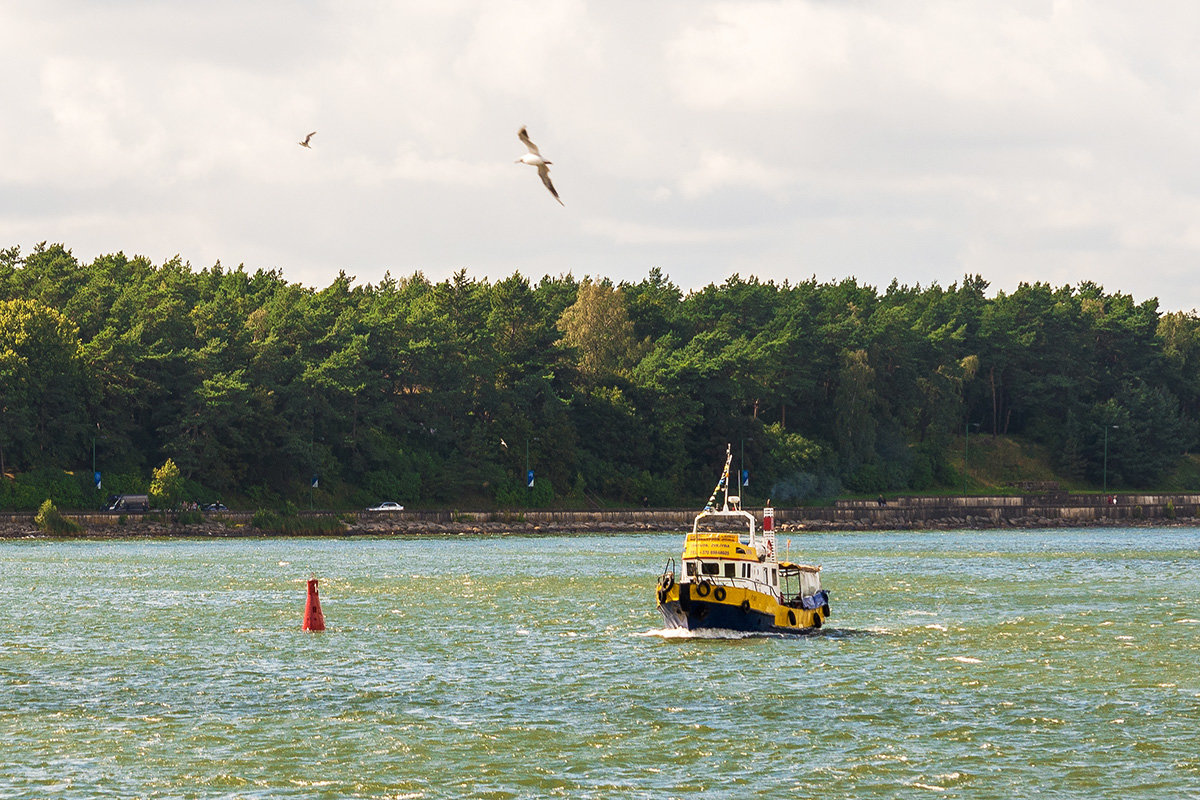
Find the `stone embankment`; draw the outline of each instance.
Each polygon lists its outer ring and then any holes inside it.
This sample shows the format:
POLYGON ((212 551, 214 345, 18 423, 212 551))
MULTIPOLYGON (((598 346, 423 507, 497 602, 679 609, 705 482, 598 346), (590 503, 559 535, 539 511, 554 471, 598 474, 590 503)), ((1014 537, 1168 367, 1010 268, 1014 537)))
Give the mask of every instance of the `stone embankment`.
MULTIPOLYGON (((978 497, 903 497, 881 501, 843 500, 829 506, 775 509, 777 532, 844 530, 943 530, 1062 527, 1200 525, 1200 494, 1079 496, 1059 494, 1045 495, 978 497)), ((338 515, 322 511, 301 516, 338 517, 345 526, 339 535, 424 535, 549 534, 595 532, 688 531, 696 511, 689 509, 639 509, 590 511, 407 511, 396 513, 338 515)), ((149 514, 145 519, 137 515, 75 514, 63 514, 83 526, 82 536, 100 538, 151 537, 228 537, 277 535, 281 532, 252 527, 250 513, 226 512, 206 516, 203 522, 176 525, 149 514)), ((39 537, 32 514, 0 514, 0 538, 39 537)))
MULTIPOLYGON (((529 519, 522 515, 491 513, 404 512, 384 515, 322 515, 337 516, 344 521, 340 533, 315 533, 310 535, 441 535, 538 534, 657 531, 683 530, 683 524, 656 519, 624 519, 617 521, 596 518, 595 514, 558 512, 548 519, 529 519)), ((81 538, 173 537, 226 538, 289 535, 282 531, 255 528, 250 521, 252 515, 235 512, 206 515, 204 522, 176 523, 127 514, 122 522, 117 516, 98 515, 80 515, 64 512, 63 516, 80 524, 83 530, 74 536, 81 538)), ((0 539, 53 537, 40 531, 34 523, 32 514, 5 514, 0 517, 0 539)))
POLYGON ((990 517, 967 515, 921 520, 897 520, 890 523, 865 518, 840 521, 815 520, 807 522, 793 522, 775 526, 777 532, 861 531, 876 530, 970 530, 1104 527, 1200 527, 1200 518, 1191 516, 1151 518, 1147 517, 1122 519, 1109 517, 1091 519, 1033 516, 1003 518, 998 521, 990 517))

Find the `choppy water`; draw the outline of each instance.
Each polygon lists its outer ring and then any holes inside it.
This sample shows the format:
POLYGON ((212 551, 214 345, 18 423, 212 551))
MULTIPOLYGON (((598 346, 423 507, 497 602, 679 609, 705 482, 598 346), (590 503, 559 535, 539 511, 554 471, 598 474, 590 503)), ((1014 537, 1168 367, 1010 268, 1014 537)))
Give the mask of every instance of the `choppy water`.
POLYGON ((822 635, 787 638, 682 638, 665 636, 653 604, 653 586, 663 562, 681 548, 681 535, 0 543, 0 797, 608 798, 759 797, 798 798, 1158 798, 1200 795, 1200 530, 1108 530, 792 535, 792 555, 822 565, 834 615, 822 635), (328 630, 321 635, 299 632, 308 574, 318 574, 328 630))

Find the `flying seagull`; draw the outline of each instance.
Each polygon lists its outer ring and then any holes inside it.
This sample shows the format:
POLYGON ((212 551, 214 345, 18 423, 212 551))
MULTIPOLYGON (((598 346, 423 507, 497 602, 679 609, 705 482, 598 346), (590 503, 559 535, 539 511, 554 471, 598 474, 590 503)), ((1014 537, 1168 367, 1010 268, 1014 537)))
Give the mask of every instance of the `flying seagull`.
POLYGON ((536 167, 540 178, 548 190, 561 205, 565 205, 561 200, 550 179, 548 166, 553 163, 546 160, 541 156, 538 148, 529 138, 526 128, 523 126, 518 133, 519 138, 525 145, 529 152, 516 161, 522 163, 536 167))
POLYGON ((299 142, 300 146, 306 147, 311 149, 309 143, 312 137, 315 135, 316 131, 308 133, 304 140, 299 142))

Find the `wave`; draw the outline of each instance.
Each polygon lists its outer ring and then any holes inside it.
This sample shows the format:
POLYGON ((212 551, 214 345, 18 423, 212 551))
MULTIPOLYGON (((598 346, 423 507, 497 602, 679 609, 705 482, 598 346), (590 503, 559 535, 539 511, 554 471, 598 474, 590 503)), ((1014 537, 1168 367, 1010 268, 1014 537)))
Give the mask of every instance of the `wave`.
POLYGON ((666 639, 733 639, 760 638, 769 634, 763 632, 739 631, 728 629, 706 629, 690 630, 679 628, 661 628, 632 634, 633 636, 646 637, 654 637, 666 639))
POLYGON ((689 630, 678 628, 664 628, 632 633, 631 636, 675 640, 732 640, 769 638, 778 639, 839 638, 880 635, 880 631, 844 629, 826 627, 821 629, 798 632, 768 631, 740 631, 729 629, 705 629, 689 630))

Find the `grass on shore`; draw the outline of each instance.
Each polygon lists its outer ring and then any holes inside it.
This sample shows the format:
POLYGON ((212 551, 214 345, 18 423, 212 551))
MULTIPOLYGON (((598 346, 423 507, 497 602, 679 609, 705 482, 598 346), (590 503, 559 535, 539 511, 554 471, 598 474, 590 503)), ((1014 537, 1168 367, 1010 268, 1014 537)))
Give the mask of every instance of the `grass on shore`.
POLYGON ((347 528, 341 518, 333 516, 302 516, 282 513, 260 508, 254 515, 250 524, 261 531, 294 535, 341 533, 347 528))

